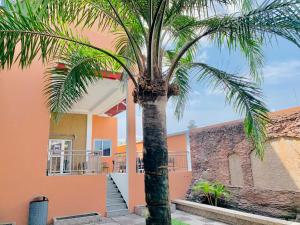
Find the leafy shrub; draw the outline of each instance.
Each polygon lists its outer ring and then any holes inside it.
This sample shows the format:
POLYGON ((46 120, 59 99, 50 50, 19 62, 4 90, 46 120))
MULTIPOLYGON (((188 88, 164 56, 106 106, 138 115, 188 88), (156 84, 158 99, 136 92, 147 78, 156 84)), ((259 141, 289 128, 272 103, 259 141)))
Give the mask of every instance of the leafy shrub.
POLYGON ((192 192, 195 194, 200 194, 200 193, 204 194, 205 197, 208 203, 211 205, 217 206, 220 199, 224 199, 228 198, 229 194, 229 192, 226 187, 222 184, 218 182, 201 181, 197 181, 192 188, 192 192))

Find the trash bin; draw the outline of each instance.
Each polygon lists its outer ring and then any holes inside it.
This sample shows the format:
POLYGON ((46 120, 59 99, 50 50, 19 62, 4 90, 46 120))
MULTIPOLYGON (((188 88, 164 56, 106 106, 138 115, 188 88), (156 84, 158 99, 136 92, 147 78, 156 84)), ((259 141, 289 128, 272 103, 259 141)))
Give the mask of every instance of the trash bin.
POLYGON ((35 198, 30 202, 29 207, 29 220, 28 224, 31 225, 45 225, 47 224, 48 212, 48 199, 44 196, 40 196, 36 198, 35 198))

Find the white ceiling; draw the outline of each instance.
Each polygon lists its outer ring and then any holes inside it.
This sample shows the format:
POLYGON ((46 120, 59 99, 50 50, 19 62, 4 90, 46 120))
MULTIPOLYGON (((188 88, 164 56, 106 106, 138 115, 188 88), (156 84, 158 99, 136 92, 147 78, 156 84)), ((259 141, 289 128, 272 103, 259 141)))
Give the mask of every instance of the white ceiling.
POLYGON ((126 98, 126 90, 122 86, 119 80, 105 79, 103 79, 94 84, 93 84, 88 87, 88 94, 84 96, 81 100, 74 104, 71 111, 73 113, 90 113, 95 114, 102 115, 114 106, 119 103, 126 98))

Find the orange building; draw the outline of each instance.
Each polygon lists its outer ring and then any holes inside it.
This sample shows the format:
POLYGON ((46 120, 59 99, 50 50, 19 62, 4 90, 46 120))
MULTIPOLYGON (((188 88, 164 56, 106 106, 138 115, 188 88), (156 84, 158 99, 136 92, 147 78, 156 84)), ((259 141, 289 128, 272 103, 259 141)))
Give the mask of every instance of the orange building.
MULTIPOLYGON (((141 150, 140 145, 136 146, 135 115, 135 106, 131 94, 132 88, 130 83, 125 91, 121 88, 118 74, 105 74, 103 79, 88 87, 88 94, 74 104, 69 114, 65 114, 58 123, 52 120, 45 103, 45 99, 43 95, 43 81, 44 66, 37 60, 31 67, 21 70, 15 66, 10 70, 0 72, 0 103, 1 107, 0 120, 1 127, 0 132, 1 153, 0 162, 0 223, 8 221, 21 225, 27 224, 29 211, 29 203, 35 196, 46 196, 49 200, 48 220, 58 217, 96 212, 102 215, 113 215, 119 210, 109 203, 111 196, 107 185, 112 181, 105 176, 109 173, 125 202, 120 204, 123 208, 118 211, 122 214, 134 211, 135 206, 145 204, 143 175, 143 170, 137 164, 138 155, 141 150), (123 171, 117 170, 118 153, 117 119, 115 115, 125 110, 127 114, 127 144, 123 171)), ((182 151, 180 158, 185 162, 185 168, 176 169, 175 156, 171 156, 170 179, 170 194, 172 199, 184 197, 191 180, 191 172, 187 165, 187 149, 183 146, 177 149, 173 146, 171 139, 174 138, 174 146, 179 146, 176 142, 184 143, 179 138, 169 137, 169 147, 175 151, 182 151)), ((103 34, 97 40, 95 36, 91 38, 98 41, 100 45, 110 45, 111 36, 103 34)))

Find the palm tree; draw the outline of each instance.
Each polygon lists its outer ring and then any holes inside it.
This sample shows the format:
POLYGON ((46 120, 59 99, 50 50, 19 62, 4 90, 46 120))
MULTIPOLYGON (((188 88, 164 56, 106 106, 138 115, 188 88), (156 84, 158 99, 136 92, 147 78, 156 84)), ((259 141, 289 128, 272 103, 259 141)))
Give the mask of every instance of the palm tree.
POLYGON ((260 69, 263 63, 262 45, 276 36, 284 38, 300 47, 300 0, 269 0, 258 6, 253 4, 251 0, 18 0, 11 2, 4 0, 5 5, 0 12, 0 62, 2 68, 10 68, 13 62, 18 62, 22 68, 30 65, 35 57, 40 57, 44 62, 51 63, 47 73, 46 93, 50 110, 57 114, 68 112, 74 103, 87 93, 87 86, 101 78, 101 71, 106 70, 122 72, 124 81, 131 80, 135 88, 133 93, 135 102, 143 108, 144 160, 146 201, 149 213, 146 224, 170 224, 168 173, 168 155, 166 139, 166 106, 170 97, 176 101, 175 113, 180 119, 193 82, 208 82, 215 88, 220 88, 224 91, 227 100, 240 113, 245 115, 245 132, 252 141, 258 156, 262 157, 266 135, 267 110, 263 102, 259 85, 261 78, 260 69), (197 60, 195 56, 200 42, 205 38, 220 48, 225 46, 232 51, 240 51, 249 64, 249 76, 241 76, 229 73, 197 60), (116 36, 116 48, 114 52, 96 46, 89 42, 80 33, 74 34, 69 25, 88 28, 97 25, 99 29, 111 30, 116 36), (227 7, 235 6, 240 11, 227 15, 227 7), (65 65, 57 68, 57 63, 65 65), (16 44, 21 48, 16 51, 16 44))

